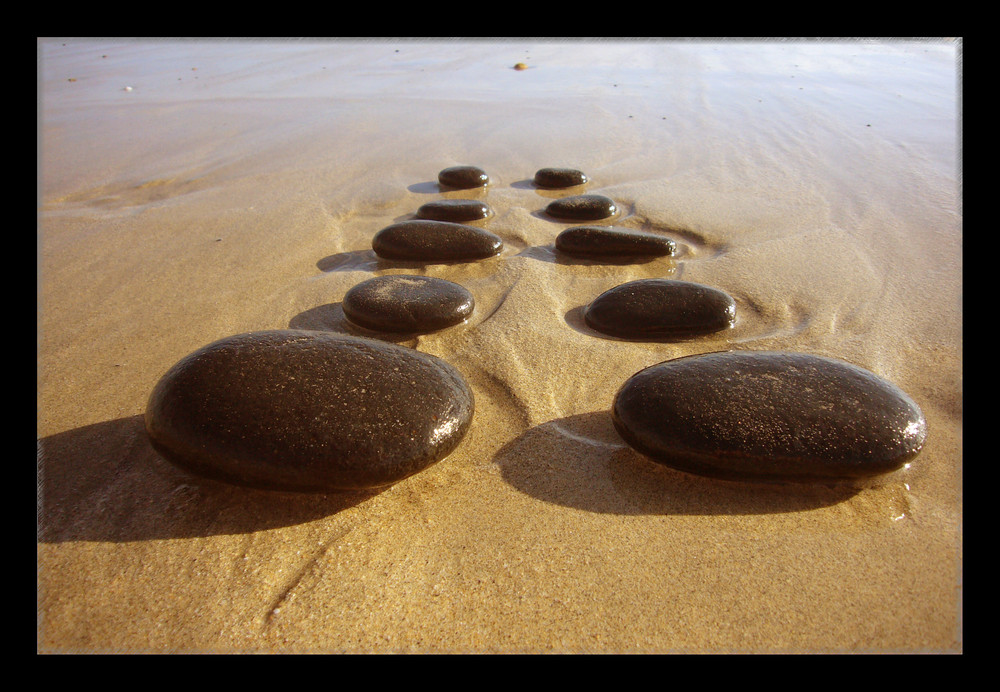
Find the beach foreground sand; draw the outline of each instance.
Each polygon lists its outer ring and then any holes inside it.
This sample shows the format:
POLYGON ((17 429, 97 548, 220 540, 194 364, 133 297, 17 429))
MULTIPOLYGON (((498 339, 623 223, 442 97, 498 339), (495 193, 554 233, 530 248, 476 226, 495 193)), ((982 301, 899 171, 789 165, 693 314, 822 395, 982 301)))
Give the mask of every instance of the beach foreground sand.
POLYGON ((39 41, 38 444, 38 650, 45 652, 961 652, 962 458, 961 213, 958 150, 959 46, 953 42, 272 42, 46 41, 39 41), (454 454, 427 470, 379 492, 316 496, 248 490, 194 478, 167 463, 150 448, 142 418, 151 389, 176 360, 216 339, 244 332, 287 327, 355 333, 339 305, 346 291, 364 279, 392 273, 424 274, 461 283, 476 296, 476 311, 465 325, 396 342, 443 358, 461 371, 475 391, 476 412, 470 431, 454 454), (623 444, 608 413, 617 389, 633 372, 678 356, 727 349, 791 350, 838 358, 867 368, 904 389, 927 415, 928 445, 905 472, 871 488, 767 486, 703 479, 654 464, 623 444), (681 278, 722 288, 737 301, 737 325, 730 331, 680 342, 630 342, 601 337, 584 326, 580 309, 608 287, 643 277, 681 278), (623 210, 614 224, 666 234, 682 247, 677 256, 630 264, 567 260, 553 250, 561 224, 540 213, 560 192, 535 189, 530 178, 546 165, 578 167, 592 178, 585 191, 611 196, 623 210), (505 240, 500 257, 472 263, 409 265, 377 259, 371 236, 428 201, 471 196, 488 202, 496 214, 480 224, 505 240), (493 182, 476 193, 441 191, 436 174, 458 163, 482 166, 493 182))

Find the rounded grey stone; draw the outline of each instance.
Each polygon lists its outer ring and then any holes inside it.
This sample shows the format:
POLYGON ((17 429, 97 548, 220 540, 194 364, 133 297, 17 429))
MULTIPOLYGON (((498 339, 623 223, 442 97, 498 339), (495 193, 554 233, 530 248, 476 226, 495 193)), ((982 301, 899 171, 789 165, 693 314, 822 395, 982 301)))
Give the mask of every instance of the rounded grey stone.
POLYGON ((418 208, 416 215, 419 219, 433 220, 451 222, 462 222, 486 219, 492 214, 491 209, 486 203, 475 200, 459 199, 448 199, 435 201, 426 203, 418 208))
POLYGON ((438 278, 416 275, 389 275, 370 279, 351 288, 345 295, 342 305, 345 314, 351 322, 371 330, 391 332, 424 333, 435 331, 459 324, 472 314, 475 303, 473 295, 464 287, 456 283, 438 278))
POLYGON ((588 182, 588 178, 583 172, 576 169, 568 168, 564 168, 546 167, 538 170, 535 174, 533 180, 536 186, 547 188, 565 188, 584 184, 588 182))
POLYGON ((834 359, 793 352, 733 351, 683 357, 646 368, 628 379, 615 397, 612 413, 615 427, 630 446, 658 462, 689 473, 729 479, 790 482, 838 482, 872 478, 899 469, 921 451, 926 439, 926 420, 916 403, 895 385, 858 366, 834 359))
POLYGON ((504 246, 500 237, 484 229, 456 223, 426 220, 410 220, 391 225, 379 231, 373 238, 372 247, 377 255, 386 259, 412 261, 468 261, 488 258, 499 254, 504 246))
POLYGON ((588 194, 569 197, 556 200, 547 205, 546 212, 556 218, 577 221, 599 220, 613 216, 617 211, 617 207, 613 200, 603 195, 595 194, 588 194))
POLYGON ((445 168, 439 172, 438 179, 439 183, 443 186, 459 189, 469 189, 487 186, 489 182, 489 177, 485 171, 479 167, 463 165, 445 168))
POLYGON ((237 335, 216 341, 183 358, 166 373, 151 392, 144 421, 153 447, 170 462, 195 474, 239 485, 278 490, 317 492, 371 488, 392 484, 420 471, 449 455, 458 445, 471 423, 475 404, 471 389, 457 369, 439 358, 386 342, 325 332, 298 330, 274 330, 237 335))
POLYGON ((573 256, 587 258, 618 257, 645 257, 672 256, 676 251, 676 243, 667 237, 647 232, 624 228, 597 226, 578 226, 563 231, 556 237, 555 246, 559 251, 573 256))
POLYGON ((650 339, 685 338, 711 333, 732 327, 735 321, 735 301, 727 293, 715 288, 696 283, 667 279, 642 279, 615 286, 595 298, 584 312, 584 320, 591 328, 604 334, 629 339, 650 339))

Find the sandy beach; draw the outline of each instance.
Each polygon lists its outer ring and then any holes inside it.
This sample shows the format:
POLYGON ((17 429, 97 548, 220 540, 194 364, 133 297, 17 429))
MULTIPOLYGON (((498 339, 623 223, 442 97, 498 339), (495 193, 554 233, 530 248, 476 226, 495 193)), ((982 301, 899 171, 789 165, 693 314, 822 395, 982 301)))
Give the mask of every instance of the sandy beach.
POLYGON ((37 433, 38 443, 37 650, 46 653, 962 653, 962 364, 961 43, 954 41, 553 41, 353 40, 304 41, 39 39, 39 138, 37 433), (244 332, 288 328, 364 334, 346 319, 340 301, 361 280, 402 272, 458 282, 475 295, 475 311, 463 325, 393 341, 447 361, 464 375, 476 397, 472 427, 450 457, 379 492, 308 494, 246 489, 192 476, 164 460, 151 446, 142 421, 152 387, 177 360, 215 340, 244 332), (617 390, 636 371, 676 357, 731 349, 793 351, 848 360, 897 385, 918 403, 927 419, 927 445, 904 472, 867 486, 771 485, 707 479, 656 464, 624 444, 608 413, 617 390), (600 293, 627 280, 657 277, 681 279, 724 289, 737 301, 733 329, 684 341, 636 342, 602 336, 585 325, 581 310, 600 293), (550 165, 581 169, 591 178, 583 191, 610 196, 621 209, 613 225, 665 234, 679 244, 677 255, 632 263, 569 259, 554 250, 555 236, 572 225, 545 217, 545 204, 568 193, 533 186, 534 171, 550 165), (371 237, 431 200, 485 200, 494 214, 478 224, 504 239, 501 255, 475 262, 415 264, 383 260, 372 252, 371 237), (482 167, 492 183, 477 191, 442 190, 438 171, 461 163, 482 167))

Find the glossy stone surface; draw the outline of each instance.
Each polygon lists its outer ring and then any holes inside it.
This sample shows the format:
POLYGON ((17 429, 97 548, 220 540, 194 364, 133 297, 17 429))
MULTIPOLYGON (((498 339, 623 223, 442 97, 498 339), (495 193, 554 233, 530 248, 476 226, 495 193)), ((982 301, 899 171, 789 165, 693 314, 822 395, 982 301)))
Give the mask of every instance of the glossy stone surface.
POLYGON ((555 246, 559 251, 573 256, 585 258, 646 257, 671 256, 676 252, 676 243, 667 237, 651 233, 624 228, 600 226, 578 226, 563 231, 556 237, 555 246))
POLYGON ((719 289, 695 283, 668 279, 642 279, 615 286, 596 297, 584 312, 584 320, 592 329, 608 335, 629 339, 653 339, 686 338, 715 332, 732 327, 735 321, 735 301, 727 294, 719 289))
POLYGON ((345 295, 342 305, 345 314, 350 321, 360 326, 376 331, 418 333, 427 333, 459 324, 472 314, 475 303, 473 295, 463 286, 443 279, 417 275, 389 275, 370 279, 351 288, 345 295))
POLYGON ((500 237, 484 229, 457 223, 423 220, 410 220, 391 225, 379 231, 373 238, 372 246, 377 255, 387 259, 413 261, 469 261, 487 258, 499 254, 504 246, 500 237))
POLYGON ((549 203, 545 209, 548 214, 556 218, 575 221, 599 220, 613 216, 618 210, 613 200, 605 196, 596 194, 589 194, 563 198, 549 203))
POLYGON ((481 187, 488 185, 489 181, 489 177, 483 169, 473 166, 456 166, 442 169, 438 176, 438 181, 442 186, 459 189, 469 189, 481 187))
POLYGON ((456 199, 434 201, 426 203, 418 208, 416 215, 419 219, 434 220, 460 223, 461 222, 486 219, 492 214, 491 209, 486 203, 475 200, 456 199))
POLYGON ((163 376, 151 394, 145 416, 146 428, 154 448, 169 461, 195 474, 235 484, 267 489, 317 492, 380 487, 402 480, 447 456, 459 443, 470 425, 474 408, 473 393, 459 371, 441 359, 389 343, 326 332, 298 330, 275 330, 238 335, 214 342, 182 359, 163 376))
POLYGON ((926 439, 926 420, 916 403, 895 385, 862 368, 839 360, 792 352, 731 351, 683 357, 644 369, 627 380, 616 396, 612 411, 615 426, 627 444, 658 462, 686 472, 729 479, 790 482, 836 482, 866 479, 897 470, 919 453, 926 439))
POLYGON ((554 168, 551 167, 539 169, 535 174, 533 180, 536 186, 547 188, 565 188, 584 184, 588 181, 588 177, 581 171, 569 168, 554 168))

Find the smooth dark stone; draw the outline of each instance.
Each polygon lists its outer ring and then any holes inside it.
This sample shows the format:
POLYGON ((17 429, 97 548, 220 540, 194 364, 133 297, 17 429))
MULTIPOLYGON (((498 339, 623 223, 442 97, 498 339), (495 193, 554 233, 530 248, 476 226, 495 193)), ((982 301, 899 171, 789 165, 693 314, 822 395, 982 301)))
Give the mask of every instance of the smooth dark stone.
POLYGON ((618 211, 614 201, 605 196, 596 194, 588 194, 568 197, 553 201, 546 208, 546 212, 553 217, 575 221, 598 220, 612 216, 618 211))
POLYGON ((556 238, 555 245, 558 250, 570 255, 587 258, 645 256, 672 256, 676 251, 676 243, 671 239, 651 233, 623 228, 595 226, 580 226, 564 230, 556 238))
POLYGON ((438 179, 439 183, 443 186, 460 189, 468 189, 482 187, 488 185, 489 181, 489 177, 483 169, 473 166, 455 166, 443 169, 439 174, 438 179))
POLYGON ((839 360, 800 353, 735 351, 685 357, 655 365, 632 376, 619 390, 613 405, 613 422, 626 443, 658 462, 689 473, 732 479, 807 482, 836 482, 869 478, 897 470, 921 451, 926 437, 926 421, 918 406, 901 389, 864 369, 839 360))
POLYGON ((588 180, 587 176, 579 170, 567 168, 542 168, 537 171, 534 177, 534 182, 538 187, 553 188, 565 188, 585 184, 588 180))
POLYGON ((350 321, 360 326, 377 331, 419 333, 426 333, 450 327, 467 319, 473 311, 475 303, 473 295, 463 286, 443 279, 416 275, 388 275, 367 280, 351 288, 345 295, 342 305, 345 314, 350 321))
POLYGON ((486 230, 471 226, 448 222, 424 220, 410 220, 391 225, 379 231, 373 238, 372 246, 377 255, 386 259, 416 261, 468 261, 487 258, 499 254, 503 247, 503 242, 500 237, 486 230))
POLYGON ((729 328, 735 323, 735 301, 727 294, 719 289, 695 283, 668 279, 644 279, 621 284, 602 293, 585 309, 584 318, 588 326, 602 333, 628 339, 648 339, 683 338, 706 334, 729 328))
POLYGON ((458 199, 448 199, 435 201, 426 203, 418 208, 416 216, 421 219, 454 222, 461 222, 485 219, 491 215, 490 207, 486 203, 474 200, 458 199))
POLYGON ((380 487, 397 482, 441 460, 456 448, 471 423, 475 403, 471 389, 457 369, 439 358, 386 342, 319 331, 277 330, 238 335, 217 341, 185 357, 166 373, 152 391, 145 415, 146 427, 154 448, 171 462, 195 474, 235 484, 267 489, 318 492, 380 487))

